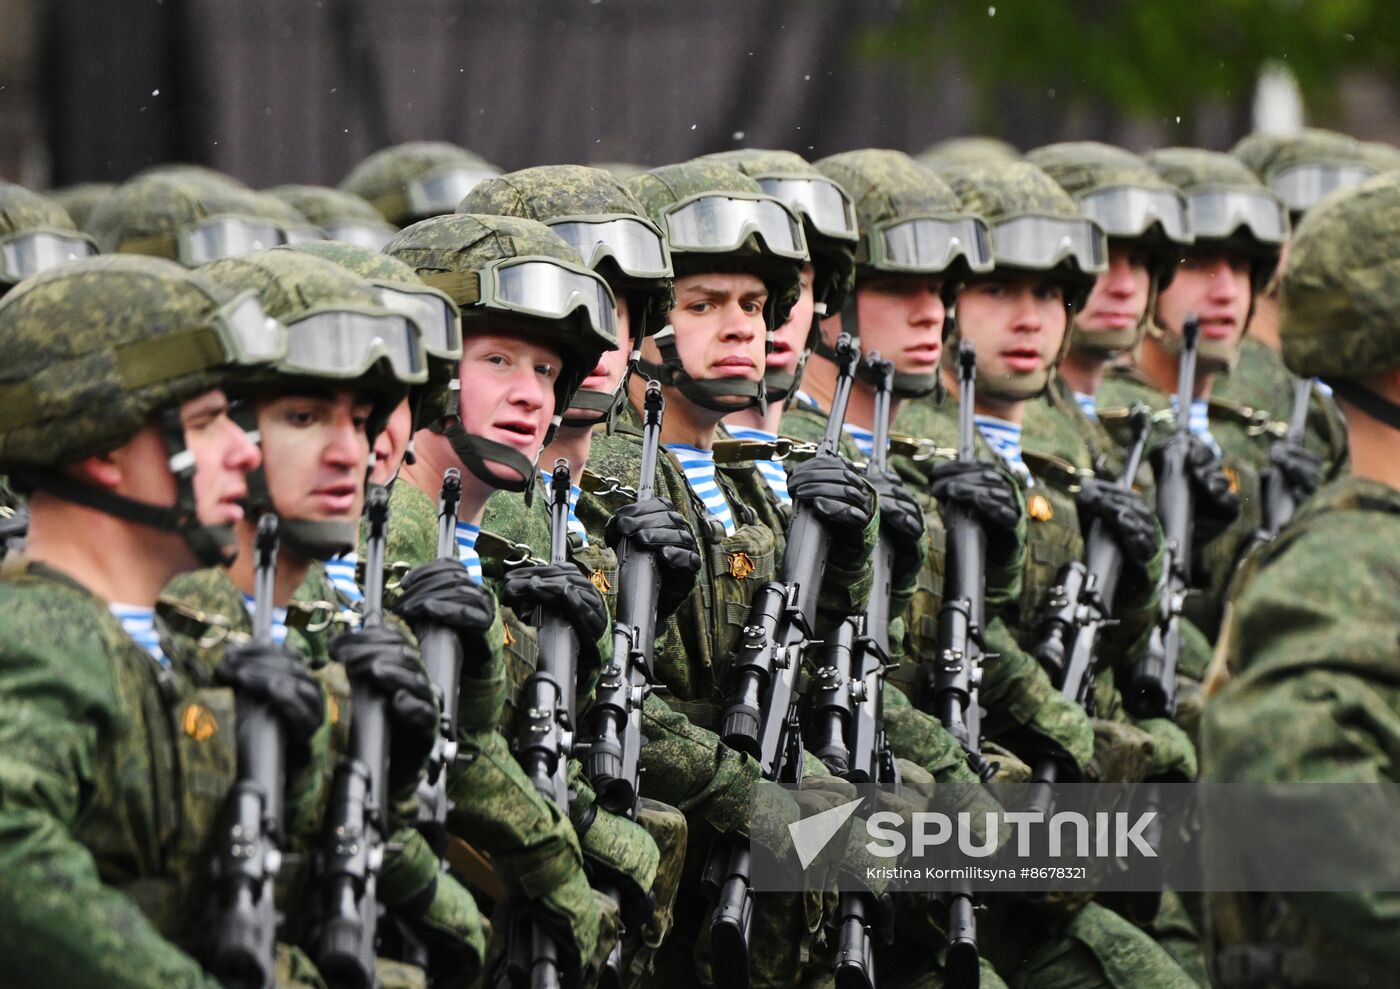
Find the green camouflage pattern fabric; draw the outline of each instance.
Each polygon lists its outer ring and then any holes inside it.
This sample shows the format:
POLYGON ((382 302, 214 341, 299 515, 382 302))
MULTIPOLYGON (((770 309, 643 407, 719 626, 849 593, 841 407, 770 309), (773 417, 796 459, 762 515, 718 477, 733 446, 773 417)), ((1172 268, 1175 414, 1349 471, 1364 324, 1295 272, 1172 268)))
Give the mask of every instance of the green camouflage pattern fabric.
POLYGON ((944 169, 938 173, 962 202, 967 211, 980 216, 990 224, 1025 215, 1038 215, 1074 219, 1082 218, 1074 199, 1046 173, 1028 161, 967 165, 944 169))
POLYGON ((5 361, 0 373, 0 465, 12 472, 17 465, 54 466, 121 446, 145 426, 152 413, 217 387, 234 377, 222 354, 190 353, 187 347, 157 353, 158 342, 208 326, 217 309, 231 298, 222 288, 169 262, 146 258, 100 257, 61 266, 31 277, 0 300, 0 337, 5 343, 5 361))
POLYGON ((311 224, 319 226, 335 222, 355 222, 378 226, 384 222, 383 217, 367 200, 351 192, 323 186, 296 184, 287 184, 268 189, 264 193, 285 203, 311 224))
MULTIPOLYGON (((1118 445, 1101 420, 1090 418, 1079 405, 1068 382, 1057 373, 1043 397, 1026 403, 1023 427, 1024 447, 1071 463, 1075 469, 1092 471, 1097 477, 1115 479, 1122 477, 1127 452, 1118 445)), ((1144 456, 1132 486, 1150 504, 1155 504, 1155 478, 1150 464, 1144 456)))
MULTIPOLYGON (((103 602, 63 575, 18 557, 9 559, 0 578, 0 624, 4 624, 4 661, 0 665, 0 834, 0 884, 3 888, 0 946, 12 967, 6 979, 14 986, 68 985, 216 987, 191 955, 204 943, 203 919, 209 896, 209 859, 228 792, 237 775, 234 699, 230 689, 209 687, 200 668, 177 660, 167 674, 129 638, 103 602)), ((288 811, 296 821, 296 800, 290 800, 288 811)))
POLYGON ((13 234, 33 230, 70 231, 76 233, 79 229, 65 210, 55 201, 16 184, 0 181, 0 238, 13 234))
POLYGON ((1304 128, 1293 135, 1251 134, 1242 139, 1231 149, 1230 154, 1248 167, 1259 179, 1267 185, 1271 176, 1287 168, 1302 164, 1371 164, 1364 142, 1337 132, 1320 128, 1304 128))
POLYGON ((149 177, 158 177, 183 180, 209 187, 223 188, 247 191, 248 187, 242 182, 229 174, 205 165, 188 162, 163 162, 146 167, 131 177, 137 180, 149 177))
MULTIPOLYGON (((1240 160, 1228 154, 1189 147, 1155 149, 1142 157, 1159 175, 1189 197, 1193 192, 1221 189, 1271 193, 1240 160)), ((1195 241, 1199 249, 1217 248, 1253 259, 1252 283, 1256 292, 1262 290, 1272 276, 1280 254, 1280 244, 1258 241, 1247 226, 1241 226, 1224 239, 1207 239, 1197 234, 1195 241)))
MULTIPOLYGON (((1394 752, 1400 744, 1400 693, 1395 674, 1395 629, 1400 622, 1400 596, 1393 561, 1400 548, 1400 496, 1394 488, 1368 479, 1345 477, 1321 489, 1264 553, 1264 561, 1232 604, 1232 630, 1223 638, 1237 676, 1206 708, 1203 726, 1203 776, 1216 781, 1255 783, 1346 781, 1396 784, 1394 752)), ((1208 895, 1208 936, 1217 966, 1231 954, 1254 946, 1282 965, 1288 986, 1385 984, 1400 962, 1394 930, 1395 893, 1353 891, 1337 893, 1208 895)), ((1341 808, 1327 840, 1374 849, 1376 854, 1394 856, 1394 844, 1371 832, 1350 827, 1341 808)), ((1250 840, 1268 843, 1280 840, 1275 832, 1261 827, 1250 840)))
POLYGON ((373 205, 389 223, 402 227, 425 217, 415 213, 406 196, 409 183, 443 170, 460 170, 487 176, 500 173, 498 169, 471 152, 448 142, 436 141, 415 141, 402 143, 375 152, 356 165, 340 184, 338 188, 361 197, 373 205))
POLYGON ((987 162, 1016 161, 1023 156, 1012 144, 998 138, 986 136, 962 136, 948 139, 935 143, 917 155, 916 160, 922 166, 936 171, 946 167, 987 162))
POLYGON ((114 183, 98 182, 87 182, 51 190, 47 196, 66 212, 75 226, 79 229, 90 233, 88 226, 91 215, 98 205, 118 186, 114 183))
POLYGON ((1400 254, 1395 250, 1400 223, 1400 176, 1391 173, 1334 194, 1308 212, 1295 234, 1281 285, 1280 333, 1284 363, 1296 374, 1311 377, 1346 377, 1370 374, 1400 366, 1400 335, 1394 302, 1400 295, 1400 254))
POLYGON ((1074 198, 1078 199, 1101 190, 1118 187, 1130 187, 1173 191, 1175 187, 1156 173, 1138 156, 1122 148, 1095 141, 1071 141, 1046 145, 1026 153, 1024 160, 1041 169, 1074 198))
POLYGON ((475 187, 461 203, 458 212, 527 218, 544 223, 564 217, 616 215, 623 214, 646 217, 646 211, 622 181, 606 171, 581 165, 563 164, 531 167, 484 180, 475 187))
POLYGON ((89 221, 90 232, 104 253, 135 253, 177 260, 177 234, 212 216, 264 217, 256 194, 238 187, 185 176, 157 174, 130 180, 113 191, 94 209, 89 221))
POLYGON ((311 241, 283 247, 278 249, 314 256, 334 263, 367 281, 382 281, 412 286, 424 284, 411 267, 396 258, 363 246, 337 241, 311 241))

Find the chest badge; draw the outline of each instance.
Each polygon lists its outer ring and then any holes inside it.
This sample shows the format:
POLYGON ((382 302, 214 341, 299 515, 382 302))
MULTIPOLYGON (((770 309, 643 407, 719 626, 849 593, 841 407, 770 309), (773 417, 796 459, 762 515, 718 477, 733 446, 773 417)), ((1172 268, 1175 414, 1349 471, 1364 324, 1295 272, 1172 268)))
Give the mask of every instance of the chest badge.
POLYGON ((589 577, 590 583, 601 593, 606 595, 610 592, 612 588, 605 573, 601 570, 593 570, 589 577))
POLYGON ((1238 472, 1233 467, 1223 467, 1222 470, 1228 482, 1230 492, 1236 494, 1240 493, 1240 482, 1238 472))
POLYGON ((1040 494, 1031 494, 1027 500, 1027 513, 1034 520, 1040 522, 1050 521, 1054 516, 1054 510, 1048 498, 1040 494))
POLYGON ((754 563, 750 556, 742 551, 728 554, 729 573, 734 579, 743 580, 749 577, 756 568, 754 563))
POLYGON ((214 736, 218 729, 218 723, 212 711, 208 708, 197 703, 192 703, 186 707, 181 719, 181 728, 185 734, 198 742, 205 742, 214 736))
POLYGON ((330 723, 333 725, 339 725, 341 718, 341 712, 339 702, 335 696, 328 694, 327 699, 328 712, 330 717, 330 723))

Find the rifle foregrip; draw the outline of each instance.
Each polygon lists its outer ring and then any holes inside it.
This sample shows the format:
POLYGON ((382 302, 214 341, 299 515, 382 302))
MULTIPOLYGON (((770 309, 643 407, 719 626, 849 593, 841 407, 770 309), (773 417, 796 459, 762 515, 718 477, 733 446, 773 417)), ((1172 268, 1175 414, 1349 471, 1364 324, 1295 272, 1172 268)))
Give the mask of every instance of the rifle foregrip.
POLYGON ((980 965, 976 934, 976 925, 973 902, 968 895, 955 895, 949 905, 948 942, 945 965, 946 985, 951 989, 974 989, 980 985, 980 965))
POLYGON ((841 896, 841 917, 838 938, 838 950, 835 968, 835 989, 875 989, 875 970, 872 941, 866 916, 864 899, 858 894, 847 893, 841 896))

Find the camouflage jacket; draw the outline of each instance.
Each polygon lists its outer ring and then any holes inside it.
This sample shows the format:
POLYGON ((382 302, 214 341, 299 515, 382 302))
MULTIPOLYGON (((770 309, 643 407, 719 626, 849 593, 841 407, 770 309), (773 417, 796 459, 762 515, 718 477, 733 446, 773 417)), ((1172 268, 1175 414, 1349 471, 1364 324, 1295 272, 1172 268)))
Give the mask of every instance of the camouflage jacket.
MULTIPOLYGON (((1203 775, 1210 780, 1253 783, 1338 781, 1395 785, 1400 779, 1400 678, 1395 631, 1400 625, 1400 584, 1394 562, 1400 553, 1400 492, 1380 482, 1345 476, 1320 490, 1272 543, 1264 547, 1254 576, 1236 597, 1221 643, 1238 675, 1206 708, 1202 732, 1203 775)), ((1400 959, 1396 922, 1400 901, 1394 892, 1354 891, 1300 894, 1213 894, 1208 897, 1208 930, 1217 971, 1236 965, 1251 952, 1277 963, 1284 976, 1257 985, 1325 986, 1393 983, 1400 959)), ((1377 874, 1396 874, 1394 836, 1349 822, 1343 805, 1318 839, 1387 856, 1377 874)), ((1268 843, 1264 855, 1286 860, 1297 854, 1284 839, 1293 831, 1260 826, 1249 840, 1268 843)))
MULTIPOLYGON (((130 639, 102 601, 65 575, 19 557, 6 562, 0 581, 0 649, 0 853, 1 949, 8 964, 6 983, 14 986, 216 987, 192 956, 203 945, 210 892, 210 864, 229 789, 238 776, 233 691, 211 685, 206 668, 176 656, 164 669, 130 639)), ((290 833, 307 834, 315 817, 314 784, 297 783, 286 801, 290 833)), ((303 960, 297 967, 317 986, 320 980, 303 960)))

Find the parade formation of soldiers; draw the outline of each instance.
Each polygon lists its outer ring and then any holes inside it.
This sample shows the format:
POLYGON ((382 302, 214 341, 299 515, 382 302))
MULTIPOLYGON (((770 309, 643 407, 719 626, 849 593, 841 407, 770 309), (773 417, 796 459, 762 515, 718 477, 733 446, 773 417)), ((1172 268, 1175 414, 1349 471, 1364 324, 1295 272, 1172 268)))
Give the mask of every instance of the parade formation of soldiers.
MULTIPOLYGON (((1002 783, 1111 782, 1145 799, 1177 782, 1398 782, 1400 718, 1400 151, 1321 130, 1244 139, 1231 153, 1063 142, 1025 153, 978 138, 909 155, 869 148, 809 161, 789 151, 734 150, 647 170, 552 164, 505 173, 450 143, 410 142, 371 154, 336 189, 292 184, 260 192, 199 165, 160 165, 119 184, 38 193, 0 183, 0 984, 18 987, 438 987, 798 989, 1380 986, 1400 981, 1400 900, 1387 891, 1038 893, 908 890, 871 865, 857 824, 878 808, 1001 811, 1002 783), (784 893, 754 887, 762 863, 809 863, 789 825, 858 800, 813 886, 784 893)), ((1358 833, 1379 857, 1395 857, 1393 834, 1358 833)))

